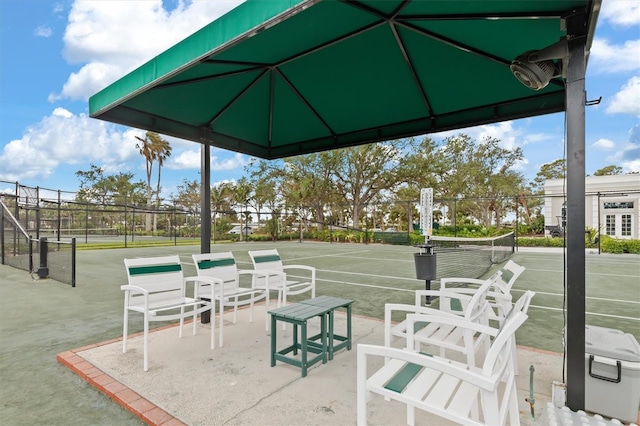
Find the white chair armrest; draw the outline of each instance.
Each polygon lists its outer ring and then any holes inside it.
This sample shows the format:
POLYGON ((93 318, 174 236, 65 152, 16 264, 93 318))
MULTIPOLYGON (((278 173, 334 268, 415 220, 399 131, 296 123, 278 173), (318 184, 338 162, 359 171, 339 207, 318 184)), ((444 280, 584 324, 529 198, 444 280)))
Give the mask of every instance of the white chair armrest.
POLYGON ((452 287, 447 287, 447 284, 457 283, 468 284, 481 285, 487 280, 468 278, 449 277, 447 278, 440 278, 440 288, 442 289, 446 288, 448 289, 452 287))
POLYGON ((469 370, 466 365, 463 366, 452 362, 446 359, 435 356, 427 356, 411 350, 394 348, 364 344, 357 344, 358 361, 357 366, 358 372, 363 371, 366 375, 366 359, 367 355, 372 355, 391 359, 395 359, 429 368, 457 378, 461 380, 490 391, 494 390, 497 386, 499 382, 497 377, 488 378, 484 376, 477 370, 469 370))
POLYGON ((451 288, 443 290, 415 290, 415 304, 419 306, 421 303, 421 298, 426 296, 435 297, 439 297, 445 299, 449 299, 454 298, 458 299, 463 300, 468 303, 472 299, 475 289, 458 289, 451 288))
POLYGON ((211 301, 215 300, 215 291, 216 285, 220 286, 222 292, 222 287, 225 282, 220 279, 214 277, 200 276, 192 276, 190 277, 185 277, 184 280, 185 283, 190 282, 197 282, 209 284, 211 287, 211 294, 203 295, 199 295, 199 286, 194 285, 194 298, 205 297, 211 298, 211 301))
POLYGON ((310 266, 306 265, 284 265, 283 268, 283 270, 290 269, 302 269, 307 270, 313 272, 315 272, 315 267, 310 266))
POLYGON ((270 270, 255 270, 251 272, 254 277, 252 284, 253 288, 255 288, 255 282, 256 282, 255 278, 265 278, 265 288, 268 292, 270 289, 270 285, 271 277, 280 277, 284 286, 286 282, 286 273, 280 271, 270 270))
POLYGON ((148 296, 149 292, 145 289, 141 288, 137 286, 127 285, 123 285, 119 288, 121 288, 121 290, 137 292, 145 295, 148 296))

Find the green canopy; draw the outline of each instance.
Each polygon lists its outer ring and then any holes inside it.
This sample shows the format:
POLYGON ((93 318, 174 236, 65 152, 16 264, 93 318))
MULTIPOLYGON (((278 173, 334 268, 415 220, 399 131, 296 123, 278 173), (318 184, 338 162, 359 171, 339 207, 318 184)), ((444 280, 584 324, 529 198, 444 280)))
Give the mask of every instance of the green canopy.
POLYGON ((520 1, 501 0, 489 1, 468 0, 432 1, 384 0, 339 1, 249 0, 90 98, 90 113, 92 117, 269 159, 435 132, 555 112, 565 110, 565 82, 558 77, 546 87, 534 92, 519 82, 510 71, 511 61, 525 51, 542 49, 566 35, 563 17, 582 11, 592 28, 593 3, 589 0, 520 1))
MULTIPOLYGON (((567 404, 572 410, 584 409, 585 381, 585 254, 584 250, 585 200, 584 171, 585 67, 595 28, 601 0, 260 0, 248 1, 90 98, 90 113, 93 117, 202 143, 202 217, 209 217, 209 145, 270 159, 562 111, 567 110, 567 206, 571 214, 567 228, 567 368, 567 404), (550 73, 536 92, 524 86, 513 74, 526 75, 533 62, 538 73, 550 73), (522 53, 544 49, 545 55, 551 45, 553 53, 543 62, 522 53), (567 77, 554 77, 560 62, 567 77)), ((201 252, 209 252, 210 220, 202 221, 201 252)))

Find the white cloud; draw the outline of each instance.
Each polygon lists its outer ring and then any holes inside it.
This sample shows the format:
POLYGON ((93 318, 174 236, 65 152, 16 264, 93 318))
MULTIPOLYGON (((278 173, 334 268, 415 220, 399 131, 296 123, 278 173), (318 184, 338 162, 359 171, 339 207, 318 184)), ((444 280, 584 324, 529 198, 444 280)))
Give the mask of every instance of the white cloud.
POLYGON ((502 148, 510 150, 530 144, 550 140, 550 135, 542 133, 533 133, 525 134, 524 130, 513 127, 513 121, 505 121, 499 123, 472 127, 468 128, 438 133, 433 134, 434 138, 444 138, 461 134, 465 134, 479 142, 487 137, 498 139, 502 148))
POLYGON ((623 173, 640 172, 640 145, 631 143, 627 143, 622 149, 611 156, 607 157, 607 161, 613 164, 619 165, 623 169, 623 173))
MULTIPOLYGON (((102 121, 92 119, 84 114, 75 115, 63 108, 56 108, 51 115, 44 118, 38 123, 28 128, 22 138, 10 141, 0 153, 0 162, 3 166, 0 172, 0 179, 11 180, 22 180, 36 178, 46 178, 52 175, 61 163, 74 164, 89 162, 103 163, 107 166, 119 164, 138 155, 133 135, 141 132, 129 129, 123 133, 117 131, 115 126, 102 121)), ((122 172, 122 168, 114 169, 122 172)))
POLYGON ((167 168, 179 170, 180 169, 200 169, 200 150, 188 150, 184 151, 177 155, 172 155, 165 163, 167 168))
POLYGON ((67 98, 77 100, 86 100, 93 94, 215 19, 242 2, 238 0, 196 1, 190 2, 180 1, 175 9, 170 12, 164 9, 161 0, 133 1, 124 2, 114 1, 86 1, 76 0, 73 5, 69 14, 68 23, 64 36, 64 55, 68 62, 84 64, 79 71, 72 74, 64 85, 60 94, 51 95, 51 99, 67 98))
POLYGON ((589 68, 595 68, 594 72, 602 73, 632 72, 640 69, 640 39, 632 40, 627 40, 622 44, 610 44, 609 40, 596 38, 593 42, 590 52, 589 63, 589 68))
POLYGON ((34 31, 34 35, 38 37, 43 37, 47 38, 51 36, 53 33, 53 31, 51 27, 44 25, 42 25, 37 27, 34 31))
POLYGON ((600 13, 600 18, 608 21, 615 26, 627 27, 640 24, 640 3, 636 0, 603 0, 602 7, 600 13))
POLYGON ((592 146, 597 149, 602 150, 611 150, 615 148, 615 144, 612 140, 602 138, 593 143, 592 146))
MULTIPOLYGON (((165 164, 167 168, 176 170, 185 169, 195 169, 199 170, 201 165, 201 154, 200 149, 188 149, 170 157, 165 164)), ((242 154, 237 153, 231 157, 222 159, 215 154, 215 150, 212 150, 210 158, 211 158, 211 171, 219 171, 234 170, 243 167, 248 164, 249 159, 250 158, 242 154)))
POLYGON ((627 113, 635 116, 640 117, 640 76, 634 76, 622 87, 620 91, 613 96, 607 107, 606 112, 611 114, 618 113, 627 113))

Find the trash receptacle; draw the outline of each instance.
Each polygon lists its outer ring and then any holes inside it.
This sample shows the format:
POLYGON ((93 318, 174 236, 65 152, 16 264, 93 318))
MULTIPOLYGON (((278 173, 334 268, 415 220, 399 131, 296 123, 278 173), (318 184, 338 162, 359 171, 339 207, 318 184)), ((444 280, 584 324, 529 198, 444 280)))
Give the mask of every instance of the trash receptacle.
MULTIPOLYGON (((429 244, 424 244, 415 246, 422 250, 418 253, 414 253, 414 260, 416 272, 416 279, 425 280, 425 290, 431 290, 430 281, 436 279, 436 255, 433 251, 433 245, 429 244)), ((431 300, 431 296, 425 296, 425 304, 430 306, 431 300)))
POLYGON ((431 281, 436 279, 436 255, 433 251, 433 244, 421 244, 414 246, 420 249, 420 253, 414 253, 414 260, 416 272, 416 279, 425 280, 431 281))
POLYGON ((640 346, 634 336, 619 330, 587 325, 585 331, 585 410, 626 422, 634 423, 637 419, 640 402, 640 346))

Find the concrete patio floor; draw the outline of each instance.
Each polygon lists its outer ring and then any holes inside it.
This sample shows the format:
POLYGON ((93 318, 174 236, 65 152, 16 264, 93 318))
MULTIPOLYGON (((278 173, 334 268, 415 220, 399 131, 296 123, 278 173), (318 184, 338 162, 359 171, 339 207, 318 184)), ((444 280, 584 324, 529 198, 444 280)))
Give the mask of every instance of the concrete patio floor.
MULTIPOLYGON (((142 371, 142 334, 129 338, 127 354, 123 354, 121 338, 58 354, 58 360, 116 402, 148 424, 176 425, 180 424, 195 425, 344 425, 356 423, 356 356, 358 343, 382 344, 384 332, 383 321, 353 315, 354 345, 352 351, 340 350, 328 364, 319 363, 310 368, 307 377, 302 378, 299 368, 278 362, 275 367, 270 367, 269 349, 270 337, 265 331, 265 306, 259 305, 255 307, 253 324, 248 321, 248 310, 239 310, 237 324, 230 323, 231 315, 227 313, 224 329, 224 347, 211 350, 209 344, 210 326, 197 323, 197 334, 193 336, 191 326, 185 327, 182 340, 178 338, 178 327, 171 326, 152 331, 149 338, 149 372, 142 371)), ((552 382, 561 380, 563 360, 561 354, 518 347, 519 375, 517 379, 518 395, 521 422, 525 425, 538 424, 545 408, 552 397, 552 382), (531 364, 534 368, 535 418, 531 418, 528 398, 531 364)), ((406 424, 405 406, 374 396, 369 405, 369 423, 375 425, 406 424)), ((415 423, 445 425, 449 422, 418 411, 415 423)), ((286 331, 278 330, 279 348, 289 344, 291 337, 291 326, 286 331)), ((346 314, 336 311, 336 331, 346 329, 346 314)))

